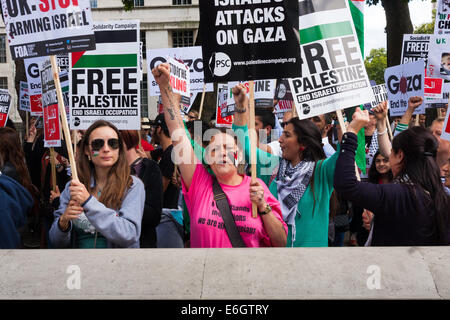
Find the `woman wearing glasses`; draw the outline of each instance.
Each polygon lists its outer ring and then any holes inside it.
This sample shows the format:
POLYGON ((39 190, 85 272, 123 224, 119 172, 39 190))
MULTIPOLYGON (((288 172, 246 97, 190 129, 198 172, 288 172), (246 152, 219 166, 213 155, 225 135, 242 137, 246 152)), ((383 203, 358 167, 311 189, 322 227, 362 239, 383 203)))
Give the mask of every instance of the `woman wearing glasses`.
POLYGON ((86 132, 81 143, 81 149, 83 153, 78 156, 77 166, 79 181, 73 180, 67 184, 61 195, 59 208, 55 213, 55 219, 50 230, 50 241, 56 247, 95 248, 139 248, 139 241, 145 198, 144 184, 137 178, 130 175, 130 169, 126 159, 121 135, 115 126, 108 122, 100 120, 92 124, 86 132))

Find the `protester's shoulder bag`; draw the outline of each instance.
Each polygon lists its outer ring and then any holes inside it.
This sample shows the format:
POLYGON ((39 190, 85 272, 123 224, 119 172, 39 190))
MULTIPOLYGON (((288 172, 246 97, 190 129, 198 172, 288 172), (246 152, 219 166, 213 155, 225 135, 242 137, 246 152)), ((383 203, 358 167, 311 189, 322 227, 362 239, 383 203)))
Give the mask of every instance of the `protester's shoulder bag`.
POLYGON ((238 230, 233 216, 226 196, 218 182, 216 178, 213 178, 213 185, 214 199, 224 222, 225 228, 231 243, 233 247, 247 247, 241 236, 238 230))

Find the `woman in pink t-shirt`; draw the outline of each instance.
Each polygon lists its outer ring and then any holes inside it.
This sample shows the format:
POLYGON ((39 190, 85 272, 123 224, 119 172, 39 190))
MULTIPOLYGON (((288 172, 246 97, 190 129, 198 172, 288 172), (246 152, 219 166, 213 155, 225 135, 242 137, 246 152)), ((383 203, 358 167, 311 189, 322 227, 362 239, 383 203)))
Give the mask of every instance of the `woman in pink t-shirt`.
POLYGON ((210 142, 206 149, 205 159, 214 174, 214 178, 203 165, 201 160, 196 158, 189 139, 186 133, 179 109, 180 96, 173 93, 169 83, 170 73, 170 65, 165 63, 157 66, 152 72, 160 88, 166 122, 171 135, 174 147, 172 158, 178 165, 181 173, 183 185, 183 193, 190 216, 191 240, 191 247, 232 247, 220 212, 214 199, 213 182, 216 178, 226 196, 238 230, 246 246, 251 247, 285 246, 287 237, 287 227, 283 220, 279 203, 272 195, 265 184, 259 179, 252 183, 250 177, 238 174, 237 161, 240 153, 234 135, 217 130, 212 134, 210 142), (252 203, 256 204, 259 214, 257 218, 252 218, 252 203))

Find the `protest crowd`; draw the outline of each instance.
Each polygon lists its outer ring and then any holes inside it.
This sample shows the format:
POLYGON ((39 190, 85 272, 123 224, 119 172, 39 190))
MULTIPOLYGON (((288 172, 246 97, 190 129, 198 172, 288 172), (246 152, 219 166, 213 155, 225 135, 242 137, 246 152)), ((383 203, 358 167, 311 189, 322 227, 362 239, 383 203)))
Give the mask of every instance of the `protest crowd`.
MULTIPOLYGON (((445 133, 448 120, 448 102, 429 112, 421 111, 429 98, 411 76, 412 93, 396 102, 392 90, 404 71, 386 71, 386 85, 388 94, 374 103, 360 93, 369 81, 355 56, 360 53, 348 37, 323 46, 336 56, 326 59, 313 54, 312 44, 303 45, 301 55, 309 62, 302 65, 302 75, 293 72, 300 60, 293 66, 278 64, 271 68, 254 63, 253 70, 259 69, 261 74, 253 74, 251 79, 278 79, 256 83, 255 89, 247 86, 251 78, 230 79, 221 92, 229 95, 215 106, 216 113, 209 123, 202 119, 203 98, 200 110, 186 109, 185 97, 190 95, 182 78, 189 82, 189 68, 172 58, 149 69, 149 75, 160 98, 160 113, 152 120, 133 113, 140 95, 133 91, 133 69, 125 67, 122 72, 129 81, 118 88, 119 78, 104 78, 114 84, 103 86, 97 78, 84 92, 81 88, 89 82, 89 71, 85 79, 82 67, 95 54, 70 59, 71 85, 70 133, 52 148, 45 127, 51 122, 46 114, 30 117, 23 140, 10 119, 0 130, 0 249, 45 248, 194 248, 269 247, 414 246, 438 246, 450 244, 450 141, 445 133), (362 95, 361 102, 343 106, 344 100, 336 99, 326 110, 315 106, 313 102, 340 92, 356 96, 362 95), (129 102, 120 117, 138 120, 123 127, 109 120, 107 110, 112 100, 116 113, 129 102), (318 79, 319 67, 332 71, 319 75, 324 87, 336 80, 338 85, 322 91, 308 87, 318 79), (289 85, 292 96, 290 107, 280 112, 280 92, 289 85), (90 116, 97 116, 83 129, 75 129, 71 115, 90 116), (269 98, 258 99, 251 96, 271 86, 269 98), (218 125, 219 115, 230 122, 225 126, 218 125), (264 71, 290 69, 270 76, 264 71), (343 42, 343 53, 334 46, 343 42), (75 113, 84 108, 92 113, 75 113), (220 109, 233 105, 233 110, 220 109)), ((58 104, 48 92, 59 89, 44 74, 52 68, 49 61, 41 64, 42 100, 44 110, 58 104)), ((276 7, 277 40, 268 42, 298 41, 292 29, 284 25, 287 21, 281 7, 276 7)), ((215 65, 207 67, 206 61, 220 61, 219 53, 203 48, 205 80, 224 76, 224 70, 215 65)), ((246 31, 245 45, 249 47, 258 36, 258 28, 251 33, 246 31)), ((211 1, 208 10, 217 10, 218 17, 224 9, 211 1)), ((96 50, 108 50, 103 37, 96 50)), ((124 32, 139 33, 139 24, 124 32)), ((315 9, 304 7, 300 18, 315 9)), ((215 27, 233 20, 222 18, 215 27)), ((419 69, 423 76, 423 61, 418 61, 419 69)), ((122 53, 133 48, 122 44, 122 53)), ((204 35, 203 42, 213 41, 204 35)), ((113 41, 126 43, 126 38, 113 41)), ((98 78, 102 72, 93 70, 98 78)))

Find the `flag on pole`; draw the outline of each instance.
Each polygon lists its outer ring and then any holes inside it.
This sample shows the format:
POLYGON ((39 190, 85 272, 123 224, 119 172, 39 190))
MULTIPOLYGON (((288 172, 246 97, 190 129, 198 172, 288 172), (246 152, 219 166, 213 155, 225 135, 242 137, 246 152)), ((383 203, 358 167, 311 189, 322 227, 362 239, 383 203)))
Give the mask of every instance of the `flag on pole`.
MULTIPOLYGON (((364 12, 365 0, 349 0, 349 5, 356 32, 357 34, 361 52, 364 60, 364 12)), ((364 127, 358 134, 358 146, 355 159, 357 165, 360 170, 365 174, 366 170, 365 140, 364 127)), ((351 122, 353 112, 349 112, 347 119, 351 122)), ((346 109, 350 111, 352 109, 346 109)))

